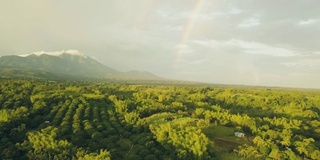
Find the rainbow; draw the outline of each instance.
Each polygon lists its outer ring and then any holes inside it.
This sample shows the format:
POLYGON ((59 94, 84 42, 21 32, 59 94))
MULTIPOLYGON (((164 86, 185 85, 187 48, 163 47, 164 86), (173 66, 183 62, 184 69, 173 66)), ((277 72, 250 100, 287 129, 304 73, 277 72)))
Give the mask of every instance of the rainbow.
MULTIPOLYGON (((186 43, 189 38, 191 32, 197 17, 197 15, 200 11, 203 5, 203 1, 205 0, 196 0, 193 7, 192 12, 190 16, 191 17, 188 17, 186 22, 183 28, 183 30, 179 40, 178 45, 182 45, 186 43)), ((175 56, 174 64, 174 68, 176 68, 178 64, 178 60, 180 59, 181 53, 181 47, 176 47, 175 56)))

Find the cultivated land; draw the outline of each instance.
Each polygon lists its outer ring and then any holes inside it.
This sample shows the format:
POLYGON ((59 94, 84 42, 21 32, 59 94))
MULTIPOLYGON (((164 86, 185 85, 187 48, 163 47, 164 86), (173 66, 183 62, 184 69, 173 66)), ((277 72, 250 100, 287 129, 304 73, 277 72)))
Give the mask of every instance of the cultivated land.
POLYGON ((320 133, 320 90, 269 88, 260 88, 240 86, 205 86, 198 84, 180 84, 171 85, 167 82, 147 83, 138 82, 122 83, 85 82, 75 81, 56 81, 27 79, 1 79, 0 88, 0 159, 149 159, 292 159, 320 159, 320 133), (245 137, 237 137, 233 134, 237 131, 245 133, 245 137))

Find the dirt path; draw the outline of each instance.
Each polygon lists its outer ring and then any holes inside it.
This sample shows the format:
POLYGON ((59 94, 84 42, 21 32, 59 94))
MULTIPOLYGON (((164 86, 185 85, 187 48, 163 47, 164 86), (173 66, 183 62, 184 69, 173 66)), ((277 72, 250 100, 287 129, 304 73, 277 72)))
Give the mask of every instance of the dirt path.
POLYGON ((242 144, 237 142, 236 142, 220 138, 215 138, 211 139, 214 141, 216 147, 220 148, 221 149, 230 151, 231 150, 236 148, 242 144))

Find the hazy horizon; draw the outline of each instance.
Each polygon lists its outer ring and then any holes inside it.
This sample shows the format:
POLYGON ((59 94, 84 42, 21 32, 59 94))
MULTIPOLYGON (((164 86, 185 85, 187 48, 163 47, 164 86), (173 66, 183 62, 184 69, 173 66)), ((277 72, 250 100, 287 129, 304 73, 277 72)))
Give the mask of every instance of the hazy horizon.
POLYGON ((90 2, 84 1, 40 0, 22 1, 12 0, 2 2, 0 9, 0 56, 7 55, 21 55, 41 51, 52 52, 64 50, 78 50, 82 53, 91 57, 108 66, 120 71, 138 70, 151 72, 161 77, 173 79, 225 84, 311 88, 320 88, 320 26, 320 11, 316 7, 320 5, 320 1, 313 0, 307 1, 290 0, 278 1, 255 1, 251 0, 237 1, 198 0, 192 1, 165 0, 161 1, 152 0, 122 1, 111 0, 90 2))

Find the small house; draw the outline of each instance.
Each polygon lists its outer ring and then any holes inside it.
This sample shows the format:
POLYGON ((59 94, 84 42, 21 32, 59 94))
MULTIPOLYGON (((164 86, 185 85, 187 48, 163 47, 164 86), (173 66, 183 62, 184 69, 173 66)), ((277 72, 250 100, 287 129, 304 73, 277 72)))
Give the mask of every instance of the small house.
POLYGON ((51 122, 49 121, 45 121, 45 124, 49 124, 51 122))
POLYGON ((245 134, 241 132, 235 132, 235 134, 234 132, 235 136, 240 137, 245 137, 245 134))

